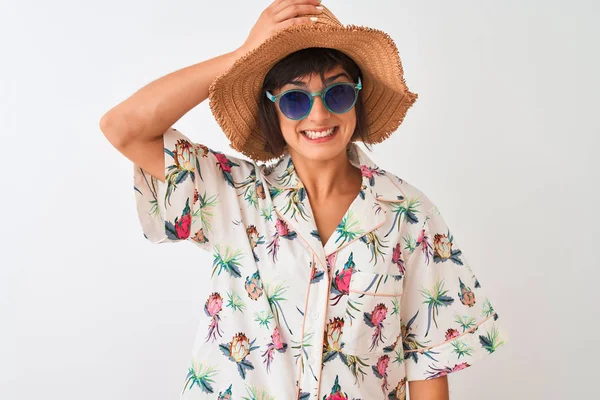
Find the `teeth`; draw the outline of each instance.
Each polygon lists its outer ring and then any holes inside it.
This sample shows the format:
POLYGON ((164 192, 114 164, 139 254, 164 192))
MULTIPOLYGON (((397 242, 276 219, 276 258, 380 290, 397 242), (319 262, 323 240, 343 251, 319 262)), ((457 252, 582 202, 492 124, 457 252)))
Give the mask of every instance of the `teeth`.
POLYGON ((328 129, 330 130, 320 132, 308 131, 304 131, 305 134, 311 139, 316 139, 324 137, 329 136, 334 132, 335 128, 328 129))

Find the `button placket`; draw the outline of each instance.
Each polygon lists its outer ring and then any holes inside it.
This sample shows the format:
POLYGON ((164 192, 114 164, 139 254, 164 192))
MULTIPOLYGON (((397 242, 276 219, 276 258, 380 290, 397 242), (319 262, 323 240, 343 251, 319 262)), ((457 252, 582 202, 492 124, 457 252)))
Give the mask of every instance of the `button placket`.
MULTIPOLYGON (((306 350, 308 365, 304 368, 312 368, 317 381, 315 382, 312 374, 305 371, 302 375, 301 382, 302 391, 310 391, 317 390, 320 385, 320 378, 322 366, 322 351, 324 342, 325 320, 327 310, 328 302, 330 279, 324 279, 319 282, 311 284, 312 287, 309 293, 308 304, 308 308, 305 322, 304 333, 309 332, 313 333, 310 345, 306 350)), ((327 265, 324 259, 318 261, 321 266, 327 265)), ((318 397, 318 392, 313 394, 318 397)), ((325 268, 325 276, 328 276, 325 268)), ((313 255, 316 262, 316 255, 313 255)))

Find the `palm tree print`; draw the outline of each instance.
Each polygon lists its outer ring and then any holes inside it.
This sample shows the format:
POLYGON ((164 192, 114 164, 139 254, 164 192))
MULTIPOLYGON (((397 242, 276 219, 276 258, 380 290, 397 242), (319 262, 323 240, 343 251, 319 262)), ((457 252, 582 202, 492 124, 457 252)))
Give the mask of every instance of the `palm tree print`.
POLYGON ((288 288, 284 288, 282 284, 278 284, 275 288, 273 293, 269 295, 269 289, 267 285, 266 290, 266 294, 271 310, 275 310, 276 323, 280 326, 280 314, 291 335, 293 333, 285 317, 281 304, 281 302, 287 300, 283 295, 288 288))
POLYGON ((453 348, 453 352, 454 352, 458 355, 457 358, 459 359, 462 357, 468 357, 472 356, 472 348, 462 341, 458 340, 454 340, 456 341, 451 342, 453 348))
POLYGON ((218 399, 216 400, 232 400, 232 384, 230 384, 230 385, 226 391, 222 393, 220 391, 218 397, 218 399))
POLYGON ((380 239, 376 232, 372 231, 361 237, 360 240, 367 245, 371 253, 371 257, 370 262, 375 261, 374 265, 376 265, 379 257, 381 257, 382 261, 384 260, 385 248, 389 248, 384 244, 388 242, 380 239))
POLYGON ((472 317, 467 316, 461 317, 460 315, 456 315, 455 320, 456 323, 460 325, 461 328, 463 333, 471 329, 475 326, 476 319, 472 317))
POLYGON ((260 216, 266 220, 264 221, 272 221, 272 217, 274 209, 273 206, 268 206, 261 210, 260 216))
POLYGON ((500 346, 505 342, 499 339, 499 333, 496 327, 497 326, 493 326, 491 331, 486 333, 486 335, 479 335, 480 342, 484 349, 488 350, 488 353, 492 353, 500 346))
POLYGON ((221 255, 221 250, 220 246, 215 246, 214 250, 214 254, 213 269, 211 277, 213 277, 218 268, 218 275, 220 275, 222 271, 226 271, 228 273, 233 277, 241 277, 241 272, 240 274, 239 268, 241 265, 240 260, 243 256, 241 250, 237 250, 230 254, 230 249, 226 245, 225 249, 225 253, 221 255))
POLYGON ((305 204, 304 201, 306 198, 306 191, 304 187, 301 186, 291 189, 285 191, 285 195, 287 199, 286 207, 282 213, 287 216, 289 211, 291 211, 290 218, 297 220, 296 214, 299 214, 304 220, 308 220, 308 215, 304 208, 305 204))
POLYGON ((269 324, 273 319, 273 315, 270 311, 266 313, 263 309, 263 311, 257 312, 254 314, 255 318, 254 322, 258 322, 258 326, 263 326, 269 329, 269 324))
POLYGON ((390 229, 385 236, 386 238, 393 230, 395 226, 399 233, 403 214, 407 222, 411 224, 416 224, 419 220, 417 216, 419 212, 419 208, 422 203, 418 198, 409 198, 409 199, 398 202, 391 203, 391 211, 394 215, 394 219, 390 229))
POLYGON ((243 190, 238 196, 243 196, 245 200, 250 205, 257 209, 258 207, 258 198, 263 200, 266 198, 263 185, 261 181, 256 179, 256 171, 253 167, 248 177, 243 181, 236 184, 234 188, 243 190))
POLYGON ((443 280, 438 280, 431 291, 424 288, 421 291, 421 292, 425 298, 424 304, 428 304, 428 323, 425 338, 428 334, 430 329, 431 323, 432 318, 436 327, 438 327, 437 323, 436 318, 439 312, 439 306, 447 307, 451 305, 454 301, 452 297, 445 295, 448 291, 443 289, 443 280))
MULTIPOLYGON (((306 350, 312 346, 311 344, 314 334, 311 332, 307 332, 303 334, 301 343, 293 340, 291 341, 295 344, 291 347, 296 350, 297 350, 294 356, 296 363, 300 362, 303 373, 305 368, 304 360, 308 358, 308 354, 306 350)), ((314 379, 317 380, 311 365, 309 363, 309 368, 314 379)))
MULTIPOLYGON (((483 310, 482 312, 482 316, 488 317, 491 315, 495 315, 495 313, 494 309, 491 304, 488 298, 486 298, 484 302, 483 310)), ((496 316, 495 319, 497 318, 496 316)))
POLYGON ((346 359, 346 363, 355 379, 355 384, 359 386, 364 379, 366 375, 366 373, 363 368, 369 365, 363 361, 360 357, 352 355, 348 355, 346 359))
POLYGON ((213 393, 214 391, 212 384, 214 384, 213 376, 218 372, 215 368, 210 366, 206 367, 196 361, 192 361, 192 366, 189 368, 182 394, 187 390, 192 390, 195 385, 199 387, 203 392, 208 393, 213 393))
POLYGON ((418 355, 421 354, 435 361, 438 361, 432 355, 440 353, 430 350, 426 350, 428 344, 424 343, 420 343, 417 339, 416 334, 412 333, 412 326, 420 311, 417 311, 413 317, 405 325, 402 321, 401 327, 402 335, 402 343, 404 356, 405 360, 411 358, 416 364, 418 361, 418 355))
POLYGON ((246 308, 246 306, 241 297, 233 292, 233 289, 232 289, 226 293, 228 297, 228 301, 226 307, 232 308, 234 314, 237 310, 238 311, 243 314, 243 312, 246 308))
POLYGON ((350 208, 336 229, 338 236, 335 242, 336 244, 341 240, 343 241, 338 245, 338 247, 343 245, 344 243, 349 242, 363 235, 363 231, 359 227, 359 221, 354 219, 354 213, 350 208))
POLYGON ((290 183, 293 177, 296 175, 295 170, 292 159, 290 158, 288 162, 288 164, 285 170, 282 175, 276 177, 276 181, 280 183, 283 186, 288 186, 290 183))
POLYGON ((275 398, 269 394, 266 390, 261 390, 257 389, 254 385, 251 385, 251 386, 247 388, 247 393, 249 397, 243 397, 243 400, 275 400, 275 398))
POLYGON ((206 192, 200 196, 196 189, 195 194, 194 205, 197 200, 199 203, 199 207, 194 211, 193 216, 195 218, 200 218, 202 226, 208 232, 212 231, 212 227, 210 222, 214 214, 214 209, 219 203, 217 194, 207 198, 206 192))

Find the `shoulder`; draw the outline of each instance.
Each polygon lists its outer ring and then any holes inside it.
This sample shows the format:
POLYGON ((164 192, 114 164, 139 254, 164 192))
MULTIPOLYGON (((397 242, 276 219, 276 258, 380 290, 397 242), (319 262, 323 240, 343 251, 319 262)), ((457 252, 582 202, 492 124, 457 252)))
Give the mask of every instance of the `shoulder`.
POLYGON ((433 200, 417 186, 403 178, 387 170, 384 170, 382 178, 386 178, 388 182, 385 189, 387 191, 386 198, 390 197, 390 195, 404 203, 413 210, 418 210, 419 213, 424 214, 429 214, 437 209, 437 207, 433 200))

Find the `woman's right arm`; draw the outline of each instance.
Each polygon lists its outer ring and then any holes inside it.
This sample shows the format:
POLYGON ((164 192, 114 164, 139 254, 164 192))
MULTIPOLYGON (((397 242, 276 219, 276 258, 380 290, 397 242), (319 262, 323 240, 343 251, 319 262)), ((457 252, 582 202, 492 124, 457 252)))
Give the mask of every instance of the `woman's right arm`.
POLYGON ((146 85, 131 96, 108 111, 100 120, 100 128, 111 144, 124 155, 158 179, 164 182, 163 144, 162 135, 185 114, 208 97, 209 86, 216 77, 227 70, 241 55, 241 49, 177 70, 146 85))
POLYGON ((303 15, 320 13, 316 7, 320 4, 320 0, 274 0, 261 14, 243 45, 236 50, 173 72, 146 85, 131 96, 108 111, 100 120, 100 128, 111 144, 125 156, 137 165, 161 181, 165 182, 164 148, 163 135, 172 125, 193 108, 208 98, 209 88, 214 79, 234 64, 237 59, 258 46, 277 31, 296 24, 305 24, 314 22, 303 15))

